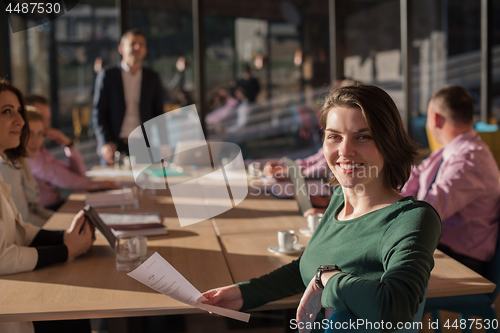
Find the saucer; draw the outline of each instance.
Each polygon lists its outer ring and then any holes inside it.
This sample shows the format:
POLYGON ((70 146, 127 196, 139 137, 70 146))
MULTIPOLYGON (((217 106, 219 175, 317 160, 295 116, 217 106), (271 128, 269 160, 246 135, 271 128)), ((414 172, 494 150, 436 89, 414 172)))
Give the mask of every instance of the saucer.
POLYGON ((313 234, 313 230, 312 232, 308 227, 303 228, 299 229, 299 232, 302 234, 307 235, 309 236, 313 234))
POLYGON ((278 245, 275 245, 268 247, 268 251, 271 252, 281 254, 290 254, 299 252, 303 251, 305 247, 303 245, 299 244, 294 244, 293 247, 293 249, 289 251, 280 251, 278 245))

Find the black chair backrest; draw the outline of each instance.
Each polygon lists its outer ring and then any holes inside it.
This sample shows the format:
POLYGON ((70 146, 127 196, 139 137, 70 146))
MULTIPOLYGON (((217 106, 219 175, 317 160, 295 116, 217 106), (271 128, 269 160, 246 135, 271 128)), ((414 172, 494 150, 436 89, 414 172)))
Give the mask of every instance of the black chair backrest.
POLYGON ((497 242, 495 253, 492 259, 488 264, 488 266, 486 270, 485 277, 492 282, 496 284, 494 291, 489 295, 492 299, 492 303, 495 301, 500 291, 500 231, 499 233, 499 239, 497 242))

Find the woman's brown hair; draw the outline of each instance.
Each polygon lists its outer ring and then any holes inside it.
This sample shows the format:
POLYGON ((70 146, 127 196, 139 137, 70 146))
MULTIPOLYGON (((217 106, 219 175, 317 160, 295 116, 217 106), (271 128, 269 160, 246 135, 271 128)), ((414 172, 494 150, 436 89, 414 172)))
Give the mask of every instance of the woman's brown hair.
MULTIPOLYGON (((404 128, 403 123, 396 105, 388 94, 380 88, 373 86, 360 84, 359 84, 332 89, 326 97, 325 101, 320 113, 320 126, 325 129, 329 111, 334 107, 360 108, 369 128, 373 139, 384 160, 384 166, 382 172, 382 177, 384 177, 384 183, 399 192, 410 176, 411 167, 417 155, 417 151, 412 140, 404 128)), ((334 185, 339 183, 332 174, 329 184, 334 185)))
POLYGON ((21 131, 20 141, 20 145, 17 147, 5 150, 4 154, 7 160, 13 163, 13 164, 17 162, 20 157, 26 156, 26 151, 25 146, 29 137, 29 127, 26 118, 25 104, 23 95, 20 90, 13 86, 8 81, 4 79, 0 79, 0 93, 7 91, 14 93, 17 97, 21 106, 20 113, 25 123, 21 131))

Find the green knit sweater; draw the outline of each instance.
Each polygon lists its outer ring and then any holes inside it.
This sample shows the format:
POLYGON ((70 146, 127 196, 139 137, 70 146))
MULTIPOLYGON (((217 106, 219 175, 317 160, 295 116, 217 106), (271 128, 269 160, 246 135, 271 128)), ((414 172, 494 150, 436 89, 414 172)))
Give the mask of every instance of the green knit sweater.
POLYGON ((436 211, 428 204, 413 197, 406 197, 389 206, 347 221, 339 221, 335 218, 345 203, 340 186, 335 192, 320 224, 311 239, 301 258, 259 278, 239 283, 244 300, 243 310, 251 309, 272 301, 303 292, 320 265, 336 264, 343 270, 328 280, 322 295, 322 304, 324 308, 347 309, 355 316, 373 322, 388 321, 395 323, 411 321, 423 298, 434 263, 433 253, 437 246, 441 235, 441 221, 436 211))

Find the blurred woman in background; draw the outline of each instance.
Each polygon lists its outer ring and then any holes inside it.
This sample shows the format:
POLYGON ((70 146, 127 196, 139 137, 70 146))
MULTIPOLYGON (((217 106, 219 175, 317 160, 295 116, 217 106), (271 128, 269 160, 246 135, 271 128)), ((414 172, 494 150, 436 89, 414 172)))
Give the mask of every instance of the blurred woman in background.
MULTIPOLYGON (((3 181, 0 174, 0 275, 19 273, 41 268, 54 263, 66 262, 88 251, 94 240, 94 233, 89 223, 85 223, 85 219, 82 210, 76 215, 70 229, 57 231, 40 229, 40 228, 24 222, 11 196, 11 186, 3 181)), ((5 81, 0 81, 0 151, 3 161, 17 168, 21 168, 19 160, 26 152, 25 146, 29 135, 29 127, 25 125, 26 119, 23 96, 19 90, 5 81)), ((22 322, 0 323, 0 332, 43 332, 58 331, 54 328, 66 327, 68 332, 90 332, 90 323, 87 319, 82 321, 54 322, 22 322)))
MULTIPOLYGON (((40 203, 40 195, 37 182, 32 173, 30 163, 23 157, 18 158, 19 168, 10 163, 2 159, 0 162, 0 172, 5 182, 11 185, 12 190, 11 195, 14 202, 24 221, 42 227, 54 212, 51 210, 43 207, 40 203)), ((36 155, 43 144, 44 130, 43 116, 39 113, 33 110, 27 110, 26 113, 30 131, 26 147, 27 157, 33 157, 36 155)))

